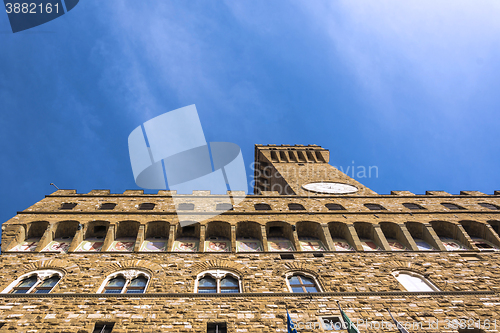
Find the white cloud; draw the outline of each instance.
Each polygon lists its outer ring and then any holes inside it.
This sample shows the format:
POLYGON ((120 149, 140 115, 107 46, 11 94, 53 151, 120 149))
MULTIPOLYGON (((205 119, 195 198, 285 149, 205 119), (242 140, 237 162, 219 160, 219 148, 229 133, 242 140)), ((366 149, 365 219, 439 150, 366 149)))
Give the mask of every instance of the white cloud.
POLYGON ((375 1, 345 1, 318 1, 300 2, 317 26, 321 26, 326 30, 335 51, 343 57, 345 63, 357 76, 359 81, 374 100, 385 106, 387 114, 392 116, 395 110, 390 111, 394 106, 395 94, 405 80, 413 80, 427 96, 421 96, 445 103, 440 112, 456 113, 463 102, 478 91, 491 74, 488 67, 496 61, 494 57, 500 45, 498 37, 500 33, 500 3, 496 1, 399 1, 395 0, 375 1))

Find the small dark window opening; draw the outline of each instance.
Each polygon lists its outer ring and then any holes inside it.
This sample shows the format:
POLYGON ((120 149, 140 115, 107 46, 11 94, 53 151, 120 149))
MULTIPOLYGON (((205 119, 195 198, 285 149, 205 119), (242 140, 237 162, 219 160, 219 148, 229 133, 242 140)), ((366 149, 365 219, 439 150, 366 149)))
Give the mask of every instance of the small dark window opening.
POLYGON ((346 327, 345 326, 342 321, 339 317, 335 316, 336 317, 325 317, 321 318, 323 329, 326 331, 338 331, 342 330, 346 327))
POLYGON ((221 203, 216 205, 216 210, 225 210, 225 211, 229 210, 233 210, 233 206, 231 204, 225 203, 221 203))
POLYGON ((227 324, 225 323, 207 323, 207 333, 227 333, 227 324))
POLYGON ((0 323, 0 328, 2 328, 5 324, 6 323, 0 323))
POLYGON ((413 203, 403 203, 403 206, 409 209, 414 210, 420 210, 425 209, 425 208, 417 204, 413 203))
POLYGON ((105 227, 107 226, 94 226, 94 234, 105 233, 106 233, 107 228, 105 227))
POLYGON ((114 203, 103 203, 100 207, 99 209, 102 210, 113 210, 115 208, 116 204, 114 203))
POLYGON ((332 210, 345 210, 345 209, 342 205, 333 203, 330 203, 325 205, 327 209, 332 210))
POLYGON ((324 254, 322 253, 314 253, 313 256, 317 258, 321 258, 324 257, 324 254))
POLYGON ((364 206, 369 209, 372 210, 384 210, 386 209, 382 206, 378 204, 365 204, 364 206))
POLYGON ((182 227, 182 233, 186 235, 190 235, 195 233, 195 227, 193 226, 184 226, 186 227, 182 227))
POLYGON ((75 203, 63 203, 60 208, 62 210, 70 210, 74 208, 77 204, 75 203))
POLYGON ((179 204, 177 209, 180 210, 194 210, 195 205, 192 203, 181 203, 179 204))
POLYGON ((254 205, 255 210, 271 210, 271 208, 269 204, 261 203, 257 204, 254 205))
POLYGON ((295 258, 293 254, 289 254, 290 253, 286 254, 280 254, 281 261, 282 260, 294 260, 295 258))
POLYGON ((447 208, 451 210, 463 210, 466 209, 458 205, 450 203, 442 203, 440 204, 447 208))
POLYGON ((487 208, 491 210, 500 210, 500 207, 490 203, 479 203, 479 205, 485 208, 487 208))
POLYGON ((269 229, 269 236, 282 236, 283 234, 283 227, 279 226, 271 226, 269 229))
POLYGON ((288 205, 289 210, 305 210, 305 208, 300 204, 292 203, 288 205))
POLYGON ((113 329, 114 325, 114 323, 96 323, 94 328, 93 333, 111 333, 113 329))
POLYGON ((153 203, 143 203, 139 205, 139 210, 153 210, 155 206, 155 204, 153 203))

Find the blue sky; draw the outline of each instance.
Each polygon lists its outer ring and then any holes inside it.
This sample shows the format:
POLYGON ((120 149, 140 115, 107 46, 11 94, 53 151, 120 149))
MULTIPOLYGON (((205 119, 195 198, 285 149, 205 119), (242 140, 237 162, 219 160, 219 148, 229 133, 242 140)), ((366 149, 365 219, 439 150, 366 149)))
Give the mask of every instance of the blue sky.
POLYGON ((250 176, 254 144, 317 144, 330 149, 332 166, 378 166, 378 178, 357 179, 380 194, 387 194, 392 190, 409 190, 420 195, 427 190, 443 190, 456 194, 461 190, 478 190, 490 194, 500 189, 499 155, 500 63, 500 3, 496 1, 345 1, 191 0, 107 1, 85 0, 67 14, 51 22, 13 35, 6 15, 0 15, 0 168, 3 175, 0 221, 5 221, 53 191, 52 182, 61 188, 85 193, 93 189, 109 189, 114 193, 136 188, 128 156, 127 137, 134 128, 157 115, 191 104, 196 104, 208 141, 233 142, 241 146, 250 176))

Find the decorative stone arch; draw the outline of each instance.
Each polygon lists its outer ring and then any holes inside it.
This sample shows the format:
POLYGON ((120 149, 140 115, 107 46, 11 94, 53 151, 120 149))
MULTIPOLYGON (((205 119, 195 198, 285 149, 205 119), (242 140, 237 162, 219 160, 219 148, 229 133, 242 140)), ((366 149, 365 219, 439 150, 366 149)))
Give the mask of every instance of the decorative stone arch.
POLYGON ((471 239, 464 229, 460 223, 443 220, 434 220, 430 222, 434 230, 440 239, 442 240, 443 237, 450 238, 457 241, 462 244, 469 249, 476 250, 478 248, 474 246, 471 239))
POLYGON ((119 221, 116 225, 115 233, 115 237, 116 239, 120 238, 125 237, 137 238, 138 232, 139 232, 140 222, 135 220, 122 220, 124 221, 119 221))
POLYGON ((150 261, 142 260, 125 260, 123 261, 117 262, 104 267, 102 271, 104 275, 108 275, 116 271, 129 269, 144 270, 148 272, 153 279, 153 274, 159 274, 163 270, 160 265, 150 261))
POLYGON ((81 268, 76 264, 67 260, 61 259, 50 259, 48 260, 43 260, 37 261, 20 267, 20 271, 22 273, 36 270, 49 269, 61 270, 65 274, 79 274, 81 268))
POLYGON ((410 234, 406 228, 405 224, 389 221, 381 221, 379 223, 380 227, 392 250, 400 248, 393 248, 394 244, 389 242, 390 239, 394 239, 398 242, 405 247, 406 250, 418 250, 418 248, 410 234))
POLYGON ((68 237, 72 239, 75 235, 79 227, 80 223, 79 221, 75 220, 62 220, 64 221, 59 221, 54 224, 53 233, 53 239, 60 238, 68 237))
MULTIPOLYGON (((474 241, 474 238, 478 238, 484 240, 493 244, 498 250, 500 247, 500 239, 492 227, 488 223, 475 220, 462 220, 458 222, 464 229, 468 236, 472 238, 474 244, 482 249, 485 247, 477 244, 484 244, 484 242, 480 242, 474 241)), ((491 244, 487 245, 490 246, 491 244)))
POLYGON ((429 273, 423 267, 419 266, 417 266, 414 262, 410 261, 399 261, 393 260, 395 261, 387 261, 383 263, 380 267, 381 271, 390 273, 391 272, 397 270, 413 271, 416 273, 423 275, 427 275, 429 273))
MULTIPOLYGON (((297 234, 299 242, 298 246, 302 247, 301 240, 308 238, 314 238, 318 240, 322 243, 324 249, 329 250, 329 242, 325 234, 322 224, 319 222, 314 221, 310 221, 304 220, 306 221, 300 221, 296 223, 297 234)), ((297 251, 304 251, 304 248, 298 248, 297 251)))
MULTIPOLYGON (((430 272, 423 267, 417 265, 413 262, 409 261, 389 261, 380 266, 380 271, 387 273, 387 277, 394 276, 393 273, 398 271, 405 272, 409 272, 415 274, 424 278, 430 282, 434 286, 439 289, 438 285, 433 280, 429 278, 430 272)), ((387 280, 393 282, 393 287, 399 287, 400 283, 395 279, 391 279, 387 280)))
POLYGON ((262 231, 262 224, 258 222, 254 221, 246 220, 242 220, 244 221, 238 221, 236 225, 236 236, 238 240, 238 238, 249 237, 254 238, 260 240, 261 242, 263 238, 262 231))
POLYGON ((224 270, 231 271, 240 277, 242 280, 246 274, 246 270, 245 270, 243 265, 236 263, 232 261, 220 259, 214 259, 205 262, 199 263, 193 266, 191 273, 192 277, 195 278, 199 275, 198 274, 204 271, 219 269, 224 270))

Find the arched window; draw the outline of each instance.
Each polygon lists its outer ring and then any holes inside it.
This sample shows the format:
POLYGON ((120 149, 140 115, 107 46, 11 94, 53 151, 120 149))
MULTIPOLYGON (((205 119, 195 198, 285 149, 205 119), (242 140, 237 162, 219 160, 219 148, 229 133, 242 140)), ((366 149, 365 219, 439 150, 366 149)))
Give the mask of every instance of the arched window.
POLYGON ((70 210, 74 208, 77 204, 75 203, 65 203, 61 204, 61 205, 59 209, 64 210, 70 210))
POLYGON ((450 203, 442 203, 440 204, 448 209, 453 210, 463 210, 466 209, 458 205, 450 203))
POLYGON ((295 203, 292 203, 288 204, 289 211, 290 210, 305 210, 305 207, 304 209, 303 205, 295 203))
POLYGON ((197 293, 241 293, 241 282, 238 276, 228 271, 220 270, 211 270, 209 271, 203 272, 198 275, 195 287, 197 293))
POLYGON ((371 210, 387 210, 382 206, 378 204, 368 203, 363 205, 365 206, 365 207, 371 210))
POLYGON ((107 293, 105 294, 114 293, 144 293, 149 283, 150 277, 148 273, 142 271, 136 270, 128 270, 116 272, 107 277, 99 289, 97 293, 107 293))
POLYGON ((115 208, 116 204, 117 203, 102 203, 100 207, 98 208, 101 210, 113 210, 115 208))
POLYGON ((42 270, 28 273, 21 276, 8 286, 2 293, 12 293, 19 294, 36 293, 34 294, 50 293, 53 289, 56 286, 63 276, 61 272, 54 270, 42 270))
POLYGON ((392 273, 392 274, 405 289, 410 292, 430 292, 439 291, 439 289, 433 284, 424 277, 417 273, 408 271, 397 271, 392 273))
POLYGON ((413 203, 403 203, 403 206, 406 208, 413 210, 421 210, 425 209, 425 208, 417 204, 413 203))
POLYGON ((485 208, 487 208, 491 210, 500 210, 500 207, 496 205, 489 203, 479 203, 479 205, 485 208))
POLYGON ((263 203, 259 203, 254 205, 255 210, 271 210, 271 206, 269 204, 263 203))
POLYGON ((104 293, 122 293, 124 287, 126 283, 126 279, 122 276, 117 276, 117 277, 110 279, 106 285, 104 289, 104 293))
POLYGON ((233 205, 229 203, 220 203, 216 205, 216 210, 225 210, 223 211, 233 210, 233 205))
POLYGON ((153 203, 143 203, 139 205, 138 209, 141 210, 153 210, 155 206, 155 204, 153 203))
POLYGON ((345 210, 345 209, 342 205, 334 203, 327 203, 329 204, 325 204, 326 208, 329 210, 345 210))
POLYGON ((301 273, 297 273, 291 274, 287 277, 287 282, 290 290, 294 293, 312 293, 321 292, 318 284, 313 276, 307 274, 301 273))
POLYGON ((180 203, 177 208, 179 210, 194 210, 195 206, 193 203, 180 203))
POLYGON ((231 276, 227 276, 220 280, 220 292, 223 293, 239 293, 239 281, 231 276))
POLYGON ((215 279, 210 276, 206 276, 199 280, 198 289, 198 293, 217 293, 217 283, 216 279, 215 279))

